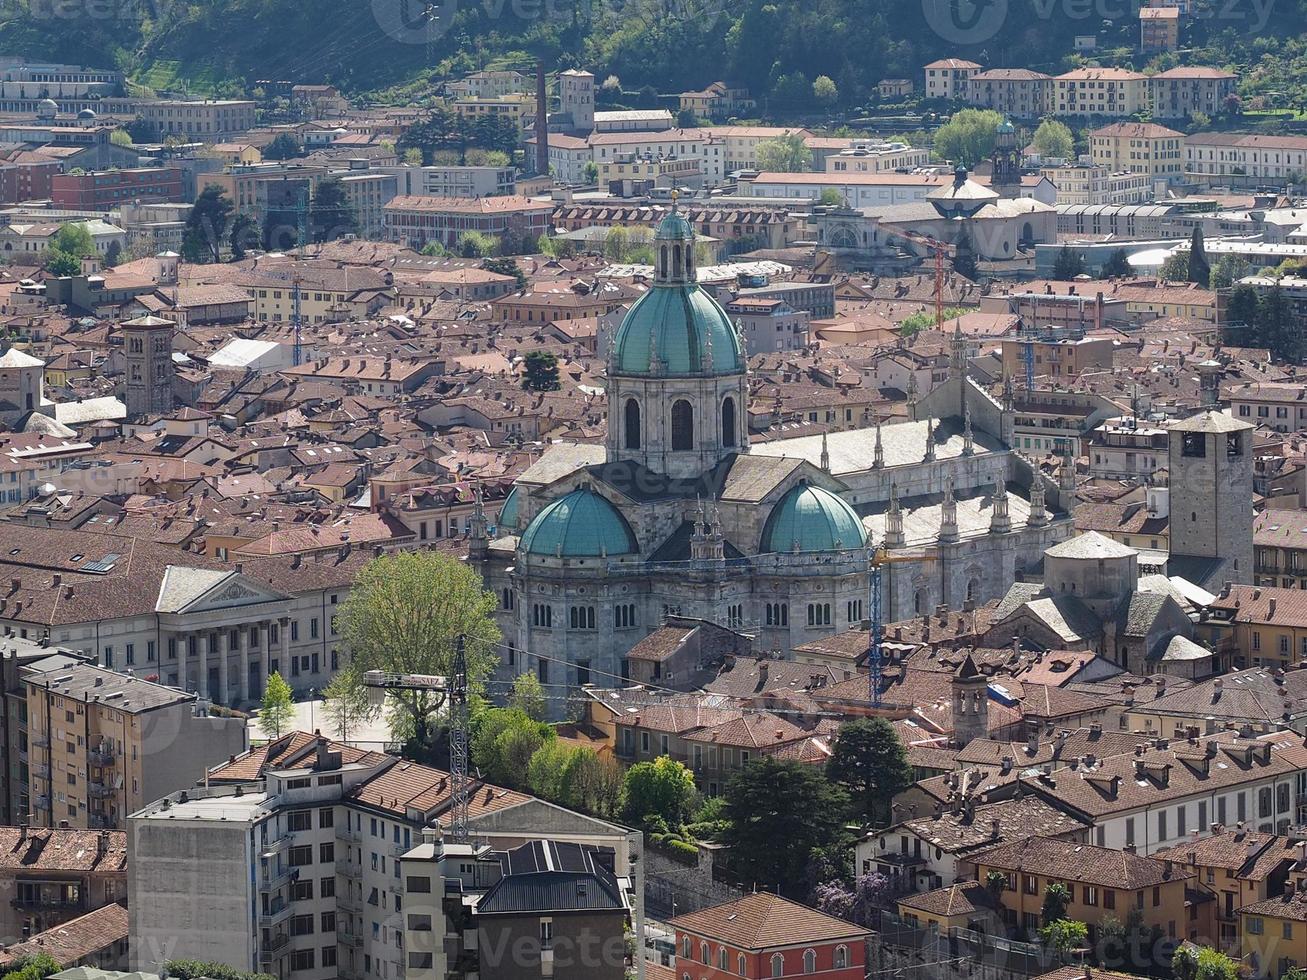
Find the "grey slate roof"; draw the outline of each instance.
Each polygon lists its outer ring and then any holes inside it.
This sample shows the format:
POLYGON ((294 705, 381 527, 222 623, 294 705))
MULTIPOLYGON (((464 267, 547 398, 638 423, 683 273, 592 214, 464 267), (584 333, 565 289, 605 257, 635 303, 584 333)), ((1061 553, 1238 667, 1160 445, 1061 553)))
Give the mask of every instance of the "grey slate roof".
POLYGON ((561 913, 566 912, 624 912, 626 908, 616 877, 602 862, 599 849, 570 842, 532 841, 499 855, 504 876, 484 894, 476 906, 476 915, 561 913))

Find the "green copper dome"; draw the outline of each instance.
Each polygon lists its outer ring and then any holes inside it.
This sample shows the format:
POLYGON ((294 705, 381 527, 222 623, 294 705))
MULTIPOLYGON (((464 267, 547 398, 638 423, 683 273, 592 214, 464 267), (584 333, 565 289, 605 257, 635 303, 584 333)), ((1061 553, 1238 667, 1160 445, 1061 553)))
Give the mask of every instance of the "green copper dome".
POLYGON ((865 534, 861 520, 850 505, 834 494, 816 486, 800 484, 789 491, 773 509, 764 528, 761 545, 761 553, 821 552, 855 549, 865 546, 865 534))
POLYGON ((549 504, 533 519, 521 537, 519 545, 522 551, 532 554, 567 558, 627 555, 639 552, 636 539, 628 523, 612 504, 594 492, 586 489, 578 489, 549 504))
POLYGON ((693 228, 680 212, 674 210, 664 217, 659 224, 655 232, 655 240, 685 240, 693 238, 693 228))
POLYGON ((721 306, 696 284, 656 284, 635 302, 627 313, 616 335, 613 364, 616 371, 629 375, 690 375, 704 373, 732 373, 742 371, 744 362, 736 330, 721 306), (660 365, 657 372, 651 371, 651 357, 655 352, 660 365), (711 344, 711 371, 706 355, 711 344))
POLYGON ((513 529, 517 527, 519 519, 518 492, 518 487, 514 486, 505 498, 498 513, 497 522, 498 527, 502 529, 513 529))

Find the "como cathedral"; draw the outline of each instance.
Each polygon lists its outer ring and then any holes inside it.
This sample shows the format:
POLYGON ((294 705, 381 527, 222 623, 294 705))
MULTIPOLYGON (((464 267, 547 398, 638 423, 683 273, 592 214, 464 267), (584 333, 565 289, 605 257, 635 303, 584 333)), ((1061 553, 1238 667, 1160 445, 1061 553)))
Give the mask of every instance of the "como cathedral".
POLYGON ((471 558, 499 599, 498 621, 504 635, 503 676, 534 671, 552 692, 591 682, 610 687, 626 674, 625 653, 670 616, 699 618, 749 635, 758 654, 789 658, 795 647, 860 625, 868 628, 871 548, 904 549, 923 558, 884 566, 883 619, 890 622, 1000 597, 1023 571, 1037 567, 1046 548, 1070 536, 1069 495, 1012 448, 1012 412, 967 378, 963 337, 952 337, 950 377, 919 400, 909 394, 911 421, 749 444, 749 372, 744 342, 720 304, 696 282, 693 228, 674 207, 656 228, 654 283, 630 308, 613 338, 607 361, 607 435, 605 445, 555 443, 519 477, 490 530, 482 514, 473 520, 471 558))

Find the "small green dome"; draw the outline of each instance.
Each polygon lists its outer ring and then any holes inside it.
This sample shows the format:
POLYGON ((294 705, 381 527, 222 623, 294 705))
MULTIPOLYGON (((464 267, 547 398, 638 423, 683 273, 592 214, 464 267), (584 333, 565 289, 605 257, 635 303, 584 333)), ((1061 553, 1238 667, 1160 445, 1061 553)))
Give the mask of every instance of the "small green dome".
POLYGON ((522 551, 532 554, 567 558, 629 555, 639 552, 636 539, 628 523, 610 502, 589 489, 578 489, 550 503, 533 519, 521 537, 519 545, 522 551))
POLYGON ((668 375, 687 375, 707 373, 705 353, 711 340, 711 374, 735 373, 743 370, 744 360, 736 331, 724 309, 705 291, 693 284, 659 285, 652 287, 634 303, 624 318, 616 336, 613 363, 616 371, 623 374, 647 375, 651 373, 651 351, 656 353, 661 364, 660 373, 668 375))
POLYGON ((512 529, 517 527, 519 518, 518 487, 514 485, 505 498, 500 508, 497 518, 497 524, 499 528, 512 529))
POLYGON ((687 220, 677 211, 673 210, 662 219, 656 229, 654 238, 658 241, 688 240, 693 238, 693 229, 687 220))
POLYGON ((1014 125, 1008 119, 1004 119, 998 126, 996 130, 997 133, 1005 134, 1014 133, 1015 129, 1014 125))
POLYGON ((819 552, 847 550, 864 547, 866 540, 862 522, 850 505, 836 495, 817 486, 800 484, 789 491, 773 509, 764 528, 761 545, 761 553, 819 552))

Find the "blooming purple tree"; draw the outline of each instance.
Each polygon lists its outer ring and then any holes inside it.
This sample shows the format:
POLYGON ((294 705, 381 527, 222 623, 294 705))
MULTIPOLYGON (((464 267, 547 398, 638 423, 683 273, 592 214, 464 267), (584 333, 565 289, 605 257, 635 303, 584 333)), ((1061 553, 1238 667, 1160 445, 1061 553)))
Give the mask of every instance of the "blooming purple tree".
POLYGON ((879 872, 858 876, 851 890, 844 882, 837 880, 818 884, 813 891, 812 902, 820 912, 864 926, 871 926, 880 910, 889 907, 893 897, 893 890, 890 880, 879 872))

